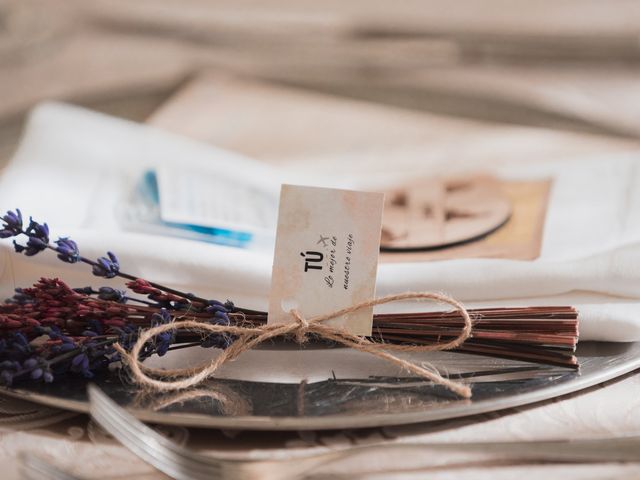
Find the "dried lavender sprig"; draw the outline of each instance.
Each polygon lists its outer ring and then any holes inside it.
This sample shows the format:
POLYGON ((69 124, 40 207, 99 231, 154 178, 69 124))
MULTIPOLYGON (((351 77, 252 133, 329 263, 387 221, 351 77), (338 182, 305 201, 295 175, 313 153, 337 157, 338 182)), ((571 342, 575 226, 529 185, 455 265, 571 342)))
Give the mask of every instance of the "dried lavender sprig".
MULTIPOLYGON (((72 289, 58 279, 43 279, 30 288, 18 288, 15 297, 0 305, 0 381, 8 384, 15 378, 31 377, 35 381, 52 381, 57 374, 69 371, 82 374, 87 377, 120 359, 111 345, 116 341, 128 350, 136 339, 141 328, 163 324, 173 320, 168 309, 146 305, 129 305, 121 302, 122 292, 110 288, 94 290, 90 287, 72 289), (34 350, 28 340, 37 342, 44 331, 51 340, 62 343, 47 349, 34 350), (93 292, 103 293, 103 299, 87 296, 93 292)), ((173 348, 178 338, 170 333, 156 337, 144 348, 141 359, 157 353, 160 357, 173 348)), ((211 301, 206 311, 190 313, 206 322, 229 324, 230 319, 222 302, 211 301)), ((178 340, 190 342, 192 346, 227 348, 234 339, 224 335, 213 335, 203 338, 182 335, 178 340)))
MULTIPOLYGON (((16 331, 0 339, 0 382, 9 385, 16 379, 28 376, 35 381, 53 382, 55 375, 71 372, 82 374, 85 378, 90 378, 97 372, 119 361, 119 355, 112 346, 117 342, 128 348, 137 340, 140 328, 132 325, 125 325, 121 328, 110 328, 112 334, 103 335, 103 324, 96 320, 90 320, 80 336, 71 336, 56 326, 46 327, 38 326, 16 331), (49 341, 44 343, 37 339, 43 335, 48 335, 49 341), (29 331, 35 335, 33 343, 28 340, 29 331)), ((154 354, 162 356, 171 350, 176 338, 175 333, 168 333, 155 338, 144 347, 141 358, 146 358, 154 354)), ((154 326, 172 321, 170 313, 165 309, 157 309, 150 317, 149 325, 154 326)), ((192 342, 190 346, 199 345, 207 347, 205 339, 197 343, 192 342)))
POLYGON ((107 351, 99 350, 103 347, 113 345, 116 338, 101 342, 94 342, 88 337, 84 340, 76 341, 55 329, 43 329, 41 333, 49 335, 50 339, 59 343, 39 350, 35 349, 20 332, 14 334, 8 343, 3 338, 5 348, 2 352, 3 360, 0 364, 0 382, 10 386, 14 379, 29 375, 32 380, 42 380, 50 384, 54 379, 54 374, 61 374, 69 371, 81 373, 89 379, 94 375, 91 368, 93 359, 95 367, 95 361, 107 351), (67 366, 62 363, 68 361, 67 366), (50 357, 51 352, 55 355, 50 357))
POLYGON ((191 308, 186 312, 184 303, 165 302, 151 305, 147 302, 140 304, 123 301, 124 292, 106 286, 96 290, 91 287, 72 289, 59 279, 42 278, 30 288, 17 288, 14 297, 0 305, 0 330, 56 324, 66 327, 67 322, 72 322, 69 326, 77 328, 88 320, 106 322, 105 326, 122 325, 126 322, 151 321, 154 314, 167 310, 176 312, 176 316, 187 316, 213 322, 228 324, 232 304, 211 300, 205 308, 191 308), (98 299, 89 295, 98 292, 98 299))
MULTIPOLYGON (((93 376, 92 369, 112 363, 118 356, 110 346, 117 341, 127 349, 137 336, 137 328, 125 322, 125 318, 142 320, 149 318, 152 326, 170 322, 172 317, 164 307, 174 310, 194 310, 191 314, 207 314, 209 322, 230 324, 228 313, 236 308, 231 302, 224 303, 199 297, 158 284, 140 279, 120 271, 120 264, 115 254, 110 252, 94 261, 82 256, 76 242, 67 237, 61 237, 51 244, 48 224, 39 224, 30 217, 28 225, 25 229, 21 211, 17 208, 15 212, 9 211, 1 218, 3 222, 0 238, 9 238, 23 235, 27 237, 26 245, 13 241, 16 252, 32 256, 49 249, 57 253, 57 258, 66 263, 84 263, 90 265, 94 275, 106 278, 120 277, 131 281, 127 284, 134 292, 144 294, 153 302, 129 296, 125 292, 108 287, 103 287, 96 291, 89 287, 73 291, 60 282, 42 283, 44 297, 29 298, 29 293, 38 291, 38 284, 35 289, 17 290, 13 300, 4 305, 11 305, 8 313, 0 308, 4 328, 16 328, 28 331, 48 328, 50 338, 62 342, 60 346, 51 347, 51 351, 65 350, 62 354, 49 358, 50 351, 33 352, 27 339, 20 331, 14 333, 8 349, 0 348, 0 359, 4 365, 0 372, 0 380, 9 383, 15 378, 29 374, 33 380, 53 381, 52 367, 78 372, 87 377, 93 376), (41 327, 38 319, 54 324, 60 320, 65 328, 69 320, 85 316, 92 311, 99 314, 91 329, 91 319, 79 344, 53 327, 41 327), (107 327, 119 335, 98 342, 102 328, 108 322, 107 327), (95 296, 104 304, 79 301, 73 294, 95 296), (115 307, 132 301, 146 305, 132 310, 115 307), (30 355, 21 362, 10 357, 30 355), (119 321, 112 315, 123 315, 119 321), (108 315, 104 319, 100 312, 108 315)), ((164 355, 176 340, 176 334, 169 333, 160 335, 143 348, 141 359, 153 354, 164 355)), ((234 339, 227 335, 210 335, 197 343, 204 347, 227 348, 234 339)))
MULTIPOLYGON (((27 243, 23 245, 14 240, 14 247, 17 253, 23 253, 28 256, 33 256, 47 249, 55 251, 59 259, 67 263, 74 263, 81 262, 91 266, 93 274, 100 277, 109 278, 120 277, 132 281, 139 280, 134 276, 120 271, 120 264, 114 252, 107 252, 106 257, 101 257, 94 261, 81 255, 77 243, 67 237, 61 237, 51 245, 49 237, 49 226, 45 223, 39 224, 30 217, 29 225, 24 229, 22 212, 16 208, 16 212, 8 211, 2 218, 3 224, 0 230, 0 238, 9 238, 24 235, 28 237, 27 243)), ((151 286, 180 297, 190 302, 199 302, 206 305, 208 300, 190 293, 186 293, 154 282, 148 282, 151 286)))
MULTIPOLYGON (((123 344, 133 343, 137 338, 137 334, 123 334, 128 337, 128 341, 123 341, 122 335, 100 336, 80 338, 75 341, 68 338, 59 345, 55 345, 48 350, 37 351, 31 348, 24 338, 20 336, 26 356, 21 359, 11 359, 6 354, 6 341, 2 339, 3 345, 0 354, 0 384, 11 386, 15 380, 27 378, 33 381, 53 382, 55 378, 70 373, 80 374, 86 378, 91 378, 99 372, 108 370, 114 366, 119 367, 120 357, 113 347, 116 342, 123 344), (54 356, 46 355, 53 352, 54 356)), ((140 358, 144 359, 154 354, 161 356, 170 351, 198 346, 207 347, 201 340, 175 345, 169 345, 162 341, 155 341, 145 346, 140 358)))
MULTIPOLYGON (((81 374, 86 378, 92 378, 96 373, 109 368, 120 361, 119 355, 112 347, 117 342, 124 343, 118 335, 87 337, 75 341, 57 332, 50 332, 52 337, 63 337, 64 339, 60 345, 55 345, 48 350, 44 349, 39 352, 30 348, 29 344, 25 343, 24 337, 18 336, 23 344, 29 357, 24 360, 10 360, 3 354, 4 360, 0 361, 0 384, 11 385, 15 380, 27 377, 35 381, 53 382, 56 377, 70 372, 81 374), (46 354, 55 353, 51 357, 46 354)), ((145 348, 143 359, 153 354, 164 355, 167 351, 200 345, 199 342, 168 346, 161 342, 154 342, 145 348)), ((134 342, 138 335, 128 334, 130 338, 127 343, 134 342)))
POLYGON ((113 301, 120 303, 135 302, 154 307, 160 308, 162 306, 157 302, 152 302, 140 298, 129 296, 126 291, 104 286, 99 288, 98 290, 94 290, 90 285, 86 287, 74 288, 73 290, 84 295, 96 295, 100 300, 113 301))

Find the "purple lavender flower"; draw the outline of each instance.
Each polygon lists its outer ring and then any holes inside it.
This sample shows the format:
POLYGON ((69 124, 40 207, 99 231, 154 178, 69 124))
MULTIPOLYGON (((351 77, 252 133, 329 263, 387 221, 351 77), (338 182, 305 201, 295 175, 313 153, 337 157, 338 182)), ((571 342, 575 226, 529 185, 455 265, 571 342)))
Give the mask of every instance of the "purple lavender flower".
POLYGON ((151 323, 152 327, 170 323, 172 319, 171 315, 167 309, 163 308, 158 312, 153 314, 151 318, 151 323))
POLYGON ((93 273, 94 275, 106 278, 112 278, 116 276, 119 272, 119 263, 117 257, 111 252, 107 252, 108 258, 102 257, 98 258, 97 263, 93 265, 93 273))
POLYGON ((16 352, 20 354, 27 354, 31 352, 31 348, 28 340, 25 335, 21 332, 13 333, 11 340, 10 338, 10 343, 9 348, 11 348, 16 352))
POLYGON ((0 232, 0 238, 7 238, 18 235, 22 232, 23 224, 23 220, 22 215, 19 209, 16 209, 16 212, 9 211, 1 218, 4 223, 0 232))
POLYGON ((90 364, 89 357, 86 352, 82 352, 75 356, 72 360, 70 368, 72 372, 78 372, 83 374, 87 378, 92 378, 93 374, 89 368, 90 364))
POLYGON ((53 326, 51 327, 40 327, 40 333, 48 335, 51 340, 59 341, 61 342, 51 347, 51 352, 57 355, 66 354, 75 350, 79 348, 73 340, 73 339, 63 334, 57 326, 53 326))
POLYGON ((38 362, 36 358, 31 357, 23 362, 23 367, 30 370, 34 368, 38 365, 38 362))
POLYGON ((230 324, 230 320, 226 312, 223 312, 219 311, 214 313, 213 319, 213 323, 215 323, 221 325, 228 325, 230 324))
MULTIPOLYGON (((202 348, 214 348, 227 349, 233 342, 233 337, 224 333, 222 334, 210 334, 204 338, 201 344, 202 348)), ((211 323, 218 325, 223 325, 227 326, 231 323, 226 311, 215 310, 213 317, 208 320, 211 323)), ((214 301, 209 301, 210 306, 220 307, 220 305, 215 305, 215 303, 221 303, 214 301)))
POLYGON ((28 227, 25 232, 28 236, 40 239, 44 243, 49 244, 49 229, 46 223, 41 224, 35 221, 30 216, 30 222, 28 227))
MULTIPOLYGON (((16 253, 23 253, 27 256, 33 256, 48 248, 49 244, 49 229, 47 223, 41 224, 30 218, 30 222, 26 231, 17 233, 23 233, 28 236, 27 244, 25 245, 18 244, 15 240, 13 242, 16 253)), ((5 226, 5 231, 7 230, 5 226)))
POLYGON ((163 332, 157 336, 155 341, 156 345, 156 354, 159 356, 164 356, 168 351, 176 336, 171 332, 163 332))
POLYGON ((17 253, 23 253, 27 256, 33 256, 39 253, 47 248, 48 244, 44 243, 40 238, 34 237, 29 237, 26 245, 22 245, 17 243, 15 239, 13 242, 14 248, 17 253))
MULTIPOLYGON (((155 337, 155 353, 160 356, 164 356, 168 351, 170 346, 175 340, 175 331, 171 332, 163 332, 155 337)), ((171 314, 166 309, 162 308, 159 313, 154 313, 151 318, 151 326, 153 327, 170 323, 172 320, 171 314)))
POLYGON ((214 314, 217 312, 221 312, 226 313, 227 311, 223 303, 216 300, 208 300, 208 306, 204 309, 208 313, 214 314))
POLYGON ((72 240, 67 237, 62 237, 55 241, 57 246, 55 250, 58 254, 58 258, 63 261, 69 263, 75 263, 80 260, 80 256, 78 247, 75 241, 72 240))
POLYGON ((74 291, 83 295, 91 295, 95 293, 96 293, 91 286, 86 286, 88 287, 79 287, 73 288, 73 292, 74 291))
POLYGON ((44 371, 37 357, 32 357, 23 362, 23 369, 26 373, 30 372, 30 376, 33 380, 37 380, 43 377, 44 371))
POLYGON ((137 332, 136 328, 131 325, 125 325, 123 328, 115 327, 112 329, 118 333, 118 342, 123 348, 127 350, 131 350, 135 341, 135 335, 137 332))
POLYGON ((49 362, 41 352, 27 359, 20 366, 20 362, 3 361, 0 366, 3 370, 0 374, 0 382, 10 385, 16 378, 27 375, 33 380, 42 380, 46 383, 51 383, 53 379, 49 362))
POLYGON ((120 303, 126 303, 127 301, 126 292, 122 290, 115 289, 110 287, 100 287, 98 291, 98 298, 107 301, 114 301, 120 303))
POLYGON ((205 309, 206 312, 213 314, 217 312, 228 313, 234 311, 235 307, 234 303, 228 300, 223 303, 219 301, 215 300, 209 300, 205 309))

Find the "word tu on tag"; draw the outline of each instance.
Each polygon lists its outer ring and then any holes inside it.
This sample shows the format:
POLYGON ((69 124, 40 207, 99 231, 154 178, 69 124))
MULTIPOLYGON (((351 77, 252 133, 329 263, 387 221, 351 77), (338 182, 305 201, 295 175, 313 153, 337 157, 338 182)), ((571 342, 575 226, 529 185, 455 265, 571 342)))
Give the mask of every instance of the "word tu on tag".
MULTIPOLYGON (((294 321, 290 313, 293 308, 307 319, 352 306, 374 297, 380 242, 384 194, 378 193, 289 185, 283 185, 281 189, 268 315, 268 324, 280 324, 294 321)), ((372 307, 359 310, 328 321, 327 325, 344 327, 353 334, 366 336, 371 335, 373 312, 372 307)))

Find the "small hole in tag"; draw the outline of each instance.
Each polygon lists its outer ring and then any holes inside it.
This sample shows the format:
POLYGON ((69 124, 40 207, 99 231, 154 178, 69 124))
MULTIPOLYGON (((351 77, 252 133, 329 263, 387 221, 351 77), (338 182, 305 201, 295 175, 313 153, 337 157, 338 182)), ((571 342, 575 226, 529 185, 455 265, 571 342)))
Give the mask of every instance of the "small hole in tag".
POLYGON ((299 305, 298 304, 297 300, 293 299, 283 299, 281 302, 281 307, 283 311, 288 313, 292 310, 296 309, 297 310, 299 305))

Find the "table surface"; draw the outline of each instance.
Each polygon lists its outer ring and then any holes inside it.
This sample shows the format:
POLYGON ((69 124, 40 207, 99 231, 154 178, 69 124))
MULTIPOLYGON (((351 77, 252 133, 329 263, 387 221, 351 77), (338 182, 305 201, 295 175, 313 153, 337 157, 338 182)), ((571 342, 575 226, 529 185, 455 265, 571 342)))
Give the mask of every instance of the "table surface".
MULTIPOLYGON (((385 172, 371 157, 393 158, 401 174, 439 162, 424 158, 425 147, 454 168, 474 168, 515 162, 533 162, 540 158, 572 158, 593 153, 616 152, 637 148, 637 64, 635 60, 605 69, 588 64, 538 64, 536 68, 507 64, 482 68, 460 65, 450 68, 417 68, 409 62, 413 56, 394 55, 394 50, 349 47, 341 64, 326 47, 342 30, 344 24, 314 9, 313 28, 324 25, 316 48, 325 70, 291 67, 313 49, 300 52, 288 63, 278 62, 281 43, 275 41, 258 56, 255 49, 275 32, 255 34, 251 48, 238 54, 222 47, 204 48, 211 39, 167 38, 135 33, 136 22, 148 21, 159 29, 173 18, 181 26, 182 17, 174 15, 180 2, 168 2, 165 10, 146 15, 151 2, 143 2, 132 12, 129 2, 98 2, 75 14, 91 19, 74 25, 56 15, 50 31, 34 28, 48 23, 36 17, 21 26, 43 34, 27 44, 0 37, 0 59, 3 63, 0 87, 11 94, 0 101, 0 161, 6 161, 18 141, 23 112, 42 98, 68 99, 138 121, 148 118, 151 124, 242 152, 268 162, 294 168, 323 159, 326 168, 339 167, 355 173, 366 167, 371 174, 385 172), (221 78, 220 70, 258 77, 283 77, 286 72, 293 83, 350 97, 325 97, 257 82, 221 78), (294 132, 282 132, 270 115, 284 99, 296 98, 288 114, 301 121, 294 132), (409 74, 379 85, 361 72, 376 72, 389 61, 409 74), (209 69, 169 102, 165 102, 185 78, 204 68, 209 69), (467 100, 447 103, 443 91, 450 87, 467 100), (373 105, 361 99, 412 107, 406 110, 373 105), (500 93, 499 109, 482 99, 500 93), (412 92, 420 98, 408 106, 405 92, 412 92), (191 88, 187 102, 179 96, 191 88)), ((467 418, 407 426, 345 431, 285 433, 220 431, 158 427, 176 441, 202 451, 223 452, 244 457, 289 456, 339 446, 376 442, 487 441, 532 440, 640 433, 640 375, 632 374, 573 395, 521 408, 467 418)), ((25 450, 42 455, 58 465, 89 478, 158 478, 158 473, 115 442, 84 415, 34 406, 0 396, 0 463, 3 479, 19 478, 16 454, 25 450)), ((469 478, 638 478, 640 464, 551 465, 454 467, 447 459, 396 455, 354 459, 325 470, 337 476, 368 478, 469 478)), ((581 3, 587 13, 571 24, 570 2, 545 2, 545 21, 535 21, 535 11, 518 12, 497 1, 486 4, 506 10, 492 24, 482 23, 483 30, 517 24, 527 31, 548 34, 559 26, 579 37, 592 26, 605 39, 610 33, 633 34, 633 2, 618 1, 619 8, 600 9, 595 1, 581 3)), ((233 30, 233 7, 225 3, 224 15, 211 15, 197 0, 188 2, 199 13, 200 26, 225 25, 230 39, 248 32, 233 30)), ((474 19, 460 10, 447 23, 448 28, 466 28, 474 19)), ((367 20, 379 26, 380 12, 374 10, 367 20)), ((349 18, 363 16, 361 9, 348 7, 349 18)), ((415 45, 403 43, 401 52, 415 52, 415 45)), ((435 15, 430 28, 443 19, 435 15)))

